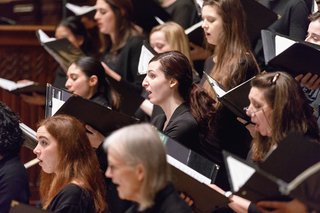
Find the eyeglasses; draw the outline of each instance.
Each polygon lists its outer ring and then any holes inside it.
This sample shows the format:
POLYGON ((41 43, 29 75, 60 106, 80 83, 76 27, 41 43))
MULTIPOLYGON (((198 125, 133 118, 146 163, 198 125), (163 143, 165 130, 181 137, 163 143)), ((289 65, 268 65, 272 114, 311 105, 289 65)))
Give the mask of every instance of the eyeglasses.
POLYGON ((261 111, 265 112, 263 110, 267 108, 269 108, 269 106, 266 107, 255 111, 253 111, 249 109, 247 108, 249 107, 245 107, 242 109, 249 113, 251 117, 254 117, 256 115, 254 114, 260 111, 261 111))

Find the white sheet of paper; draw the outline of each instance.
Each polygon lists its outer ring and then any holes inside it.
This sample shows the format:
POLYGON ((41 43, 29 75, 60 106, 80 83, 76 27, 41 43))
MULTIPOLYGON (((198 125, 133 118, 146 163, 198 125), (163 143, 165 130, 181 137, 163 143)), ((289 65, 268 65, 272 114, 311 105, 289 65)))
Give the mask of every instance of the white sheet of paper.
POLYGON ((56 38, 51 38, 45 33, 40 29, 38 31, 40 41, 43 43, 44 43, 56 40, 56 38))
POLYGON ((57 99, 58 98, 52 98, 52 115, 54 115, 60 108, 65 102, 65 101, 57 99))
POLYGON ((142 75, 147 73, 148 65, 150 61, 154 56, 153 53, 152 53, 143 45, 142 44, 141 52, 139 60, 138 68, 138 72, 141 76, 142 75))
POLYGON ((276 35, 275 38, 275 53, 276 57, 278 55, 291 46, 295 43, 296 43, 295 41, 278 35, 276 35))
POLYGON ((167 154, 167 162, 171 165, 185 173, 202 183, 209 184, 211 183, 211 179, 210 179, 203 175, 191 168, 184 164, 167 154))
POLYGON ((254 174, 256 170, 253 168, 247 165, 236 159, 231 156, 227 156, 227 161, 231 178, 233 187, 233 189, 236 193, 240 188, 240 187, 244 185, 250 177, 254 174))

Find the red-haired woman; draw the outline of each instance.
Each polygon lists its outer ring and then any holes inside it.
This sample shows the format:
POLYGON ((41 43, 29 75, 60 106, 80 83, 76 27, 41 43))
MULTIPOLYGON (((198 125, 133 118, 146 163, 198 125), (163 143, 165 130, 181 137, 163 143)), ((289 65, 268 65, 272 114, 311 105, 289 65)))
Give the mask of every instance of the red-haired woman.
POLYGON ((56 212, 70 212, 74 213, 87 212, 87 213, 106 212, 107 206, 105 202, 105 186, 101 174, 97 157, 89 142, 85 129, 82 123, 76 119, 72 117, 64 115, 60 115, 46 119, 39 123, 37 132, 38 144, 34 151, 40 161, 39 165, 42 167, 40 182, 40 192, 44 209, 56 212))

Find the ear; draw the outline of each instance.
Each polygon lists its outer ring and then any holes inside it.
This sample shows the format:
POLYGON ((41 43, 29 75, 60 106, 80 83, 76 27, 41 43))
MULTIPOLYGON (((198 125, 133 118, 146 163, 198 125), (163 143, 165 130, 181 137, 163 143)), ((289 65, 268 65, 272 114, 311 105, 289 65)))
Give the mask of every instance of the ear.
POLYGON ((172 78, 170 80, 170 87, 171 89, 175 87, 177 84, 178 86, 178 81, 176 79, 172 78))
POLYGON ((124 16, 126 12, 125 9, 121 8, 120 9, 121 15, 124 16))
POLYGON ((80 47, 82 45, 84 41, 84 37, 82 36, 78 38, 77 37, 77 41, 80 47))
POLYGON ((137 177, 139 181, 143 181, 145 176, 145 169, 143 165, 142 164, 138 164, 136 167, 136 171, 137 177))
POLYGON ((94 86, 98 84, 98 77, 96 75, 92 75, 89 79, 89 86, 92 86, 90 87, 94 86))

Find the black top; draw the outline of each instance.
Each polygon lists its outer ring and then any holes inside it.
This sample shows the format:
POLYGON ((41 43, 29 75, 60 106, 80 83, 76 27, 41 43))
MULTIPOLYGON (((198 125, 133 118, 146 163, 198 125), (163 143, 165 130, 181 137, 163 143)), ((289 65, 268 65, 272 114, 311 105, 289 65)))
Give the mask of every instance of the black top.
POLYGON ((186 29, 197 23, 202 20, 201 19, 199 15, 198 15, 195 3, 191 0, 176 0, 175 2, 167 7, 164 8, 171 16, 172 21, 177 23, 185 29, 186 29))
POLYGON ((108 50, 103 53, 101 59, 111 69, 117 73, 121 76, 121 81, 128 85, 140 94, 141 94, 142 90, 142 82, 143 78, 138 74, 138 65, 140 56, 141 48, 143 44, 143 37, 139 36, 132 36, 127 42, 125 46, 116 52, 112 52, 108 50))
POLYGON ((199 152, 199 146, 200 140, 198 123, 189 111, 187 104, 183 103, 179 106, 178 106, 172 115, 165 129, 163 131, 164 124, 167 119, 165 114, 161 114, 155 117, 151 122, 157 129, 172 139, 182 144, 188 148, 194 150, 192 151, 199 152))
POLYGON ((154 205, 150 208, 147 209, 143 211, 138 211, 138 205, 136 204, 126 211, 126 213, 191 213, 193 212, 184 200, 175 191, 172 183, 170 181, 167 186, 156 194, 154 201, 154 205))
MULTIPOLYGON (((222 154, 222 150, 226 150, 244 159, 245 159, 249 151, 250 145, 252 138, 249 131, 238 121, 236 115, 233 113, 226 107, 222 105, 222 107, 218 110, 217 121, 217 128, 215 133, 208 136, 205 140, 201 140, 201 149, 199 153, 213 162, 221 166, 220 168, 215 181, 215 184, 227 191, 230 190, 227 173, 225 168, 222 154)), ((246 80, 247 80, 254 76, 257 72, 256 66, 253 62, 249 62, 249 66, 247 71, 246 80)), ((205 67, 205 72, 209 75, 215 64, 212 55, 206 60, 205 67)), ((203 76, 200 84, 202 84, 206 81, 206 77, 203 76)))
POLYGON ((14 200, 18 201, 22 203, 29 204, 29 198, 31 195, 28 176, 26 170, 24 166, 20 160, 20 156, 17 154, 12 154, 2 158, 0 161, 0 213, 5 213, 9 212, 11 201, 14 200))
POLYGON ((94 94, 89 100, 90 100, 103 106, 107 107, 111 107, 111 105, 107 99, 105 97, 103 93, 98 92, 94 94))
POLYGON ((95 209, 94 200, 92 196, 83 188, 77 185, 73 184, 69 184, 63 188, 52 200, 47 208, 47 210, 48 210, 61 213, 95 213, 95 209))
MULTIPOLYGON (((281 18, 274 22, 268 29, 274 30, 279 33, 288 36, 292 37, 294 39, 299 39, 304 40, 307 33, 308 26, 309 22, 307 18, 310 13, 304 0, 292 0, 288 1, 280 0, 261 0, 258 2, 270 9, 274 12, 281 16, 281 18)), ((261 37, 257 42, 253 49, 258 63, 262 71, 266 69, 262 46, 261 37)))

